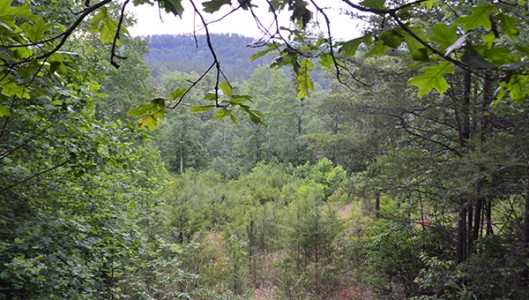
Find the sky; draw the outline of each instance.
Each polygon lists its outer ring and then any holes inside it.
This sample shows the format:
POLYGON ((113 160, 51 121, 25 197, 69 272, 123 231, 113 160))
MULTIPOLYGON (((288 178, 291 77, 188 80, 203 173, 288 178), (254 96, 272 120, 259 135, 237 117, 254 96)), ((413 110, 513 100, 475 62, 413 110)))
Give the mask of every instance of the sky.
MULTIPOLYGON (((173 15, 166 14, 163 10, 159 10, 157 6, 143 5, 136 7, 132 5, 127 6, 127 11, 133 13, 137 19, 137 24, 133 27, 128 29, 132 36, 141 36, 159 34, 180 34, 193 33, 195 27, 198 34, 204 34, 205 32, 198 17, 195 20, 191 5, 187 1, 183 1, 185 10, 182 19, 173 15)), ((261 32, 257 27, 253 18, 249 12, 240 10, 224 19, 209 26, 210 33, 235 33, 251 37, 257 38, 262 36, 261 32)), ((352 21, 349 17, 339 13, 339 7, 334 7, 328 10, 331 21, 331 29, 333 33, 333 37, 345 40, 354 38, 360 36, 360 28, 357 22, 352 21)), ((270 25, 272 21, 272 16, 265 7, 259 7, 258 12, 261 22, 265 25, 270 25)), ((222 10, 223 14, 204 14, 208 22, 216 20, 225 13, 231 10, 226 6, 222 10)), ((289 16, 285 14, 280 16, 281 22, 287 25, 289 16)), ((316 18, 323 21, 323 17, 316 15, 316 18)), ((196 1, 196 4, 201 6, 201 1, 196 1)))

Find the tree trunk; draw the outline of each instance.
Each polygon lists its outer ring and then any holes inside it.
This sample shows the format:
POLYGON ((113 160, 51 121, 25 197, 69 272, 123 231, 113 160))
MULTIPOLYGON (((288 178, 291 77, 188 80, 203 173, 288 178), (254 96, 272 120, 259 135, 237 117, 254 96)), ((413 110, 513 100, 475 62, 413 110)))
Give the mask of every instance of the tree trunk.
POLYGON ((490 199, 486 203, 486 214, 487 222, 486 231, 486 235, 491 235, 495 232, 493 232, 492 221, 492 215, 491 208, 492 204, 490 199))
POLYGON ((180 148, 180 174, 182 175, 184 172, 184 159, 183 150, 184 149, 180 148))
MULTIPOLYGON (((492 89, 493 82, 491 72, 486 70, 483 86, 483 94, 479 118, 480 122, 479 137, 480 135, 480 144, 483 146, 490 131, 490 118, 488 112, 489 107, 494 97, 492 89)), ((477 184, 477 192, 478 196, 476 202, 474 225, 472 237, 472 241, 476 240, 482 235, 483 221, 482 216, 484 215, 485 195, 483 195, 483 189, 485 185, 485 178, 481 177, 477 184)), ((485 171, 485 169, 480 167, 480 172, 482 175, 485 171)))
POLYGON ((525 199, 524 220, 522 224, 522 247, 524 252, 523 257, 526 258, 521 260, 521 264, 523 265, 523 269, 521 273, 521 280, 523 284, 527 283, 529 276, 529 267, 526 262, 529 260, 529 175, 528 178, 525 199))
POLYGON ((474 240, 472 239, 473 235, 473 205, 470 203, 468 203, 467 208, 467 219, 468 217, 467 226, 467 231, 466 235, 467 239, 467 245, 466 251, 467 255, 471 254, 473 250, 473 242, 474 240))
MULTIPOLYGON (((472 235, 471 240, 472 242, 477 240, 480 236, 482 220, 481 220, 483 205, 484 200, 482 196, 478 194, 478 196, 474 213, 474 223, 472 235)), ((479 189, 477 193, 480 193, 479 189)))
POLYGON ((464 262, 466 258, 466 218, 467 212, 466 207, 466 203, 464 200, 460 200, 460 205, 458 221, 457 227, 456 246, 456 263, 458 264, 464 262))
POLYGON ((375 205, 375 209, 376 217, 379 218, 380 216, 380 191, 377 191, 376 194, 375 205))
MULTIPOLYGON (((468 149, 468 141, 470 138, 470 109, 471 81, 471 74, 469 71, 463 70, 463 88, 461 102, 461 119, 459 123, 458 133, 461 152, 465 153, 468 149)), ((468 244, 467 223, 467 207, 469 204, 466 200, 460 199, 456 241, 456 263, 463 263, 467 257, 468 244)), ((465 195, 460 196, 465 198, 465 195)))

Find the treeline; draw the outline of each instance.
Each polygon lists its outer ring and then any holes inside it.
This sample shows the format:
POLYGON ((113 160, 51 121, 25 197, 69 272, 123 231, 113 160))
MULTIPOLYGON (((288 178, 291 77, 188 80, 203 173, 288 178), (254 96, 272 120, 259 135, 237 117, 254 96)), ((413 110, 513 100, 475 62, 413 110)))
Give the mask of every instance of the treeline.
MULTIPOLYGON (((202 34, 200 35, 183 34, 181 35, 154 35, 145 37, 148 42, 149 52, 145 57, 154 77, 158 77, 166 73, 177 71, 188 73, 193 72, 202 73, 210 67, 213 57, 207 44, 206 36, 202 34)), ((221 64, 225 74, 231 80, 238 82, 247 79, 259 64, 250 62, 250 58, 257 50, 251 47, 253 39, 237 34, 211 34, 210 38, 216 54, 221 64)))

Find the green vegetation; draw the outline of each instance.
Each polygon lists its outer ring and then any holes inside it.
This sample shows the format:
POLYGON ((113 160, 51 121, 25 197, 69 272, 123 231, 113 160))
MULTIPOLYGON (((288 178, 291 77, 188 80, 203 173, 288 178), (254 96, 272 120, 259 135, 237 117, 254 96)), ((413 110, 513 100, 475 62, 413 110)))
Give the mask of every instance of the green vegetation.
MULTIPOLYGON (((528 10, 526 2, 364 1, 359 4, 343 1, 355 18, 365 20, 364 35, 349 41, 336 41, 312 23, 315 11, 325 19, 328 11, 313 1, 269 1, 270 13, 285 10, 292 14, 290 27, 269 28, 268 36, 237 52, 249 39, 238 35, 207 35, 195 37, 203 49, 190 57, 193 36, 152 36, 148 39, 128 37, 126 29, 134 21, 122 13, 126 5, 155 4, 177 16, 184 13, 180 0, 90 1, 0 1, 0 277, 0 299, 529 299, 529 144, 527 30, 523 26, 528 10)), ((194 9, 198 20, 207 26, 202 14, 216 11, 231 1, 211 0, 194 9)), ((237 9, 253 12, 254 1, 239 1, 237 9)))

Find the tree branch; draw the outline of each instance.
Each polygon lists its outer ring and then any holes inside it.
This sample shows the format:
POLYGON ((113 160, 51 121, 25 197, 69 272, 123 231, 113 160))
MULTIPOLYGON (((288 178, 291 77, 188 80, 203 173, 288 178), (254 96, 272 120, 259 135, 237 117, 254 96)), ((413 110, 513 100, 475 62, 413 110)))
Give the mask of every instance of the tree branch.
POLYGON ((115 62, 113 58, 123 59, 127 59, 126 57, 120 56, 116 54, 116 45, 120 37, 120 34, 125 14, 125 9, 128 4, 131 0, 126 0, 123 5, 121 9, 121 12, 118 24, 118 26, 115 33, 112 45, 110 62, 112 66, 113 66, 117 69, 119 69, 120 65, 115 62))
POLYGON ((78 18, 74 22, 71 26, 67 28, 65 32, 59 35, 44 41, 51 41, 56 39, 60 36, 62 36, 60 41, 54 48, 47 52, 41 55, 35 57, 31 57, 14 63, 8 64, 10 67, 17 65, 26 63, 32 60, 37 60, 44 59, 49 57, 58 51, 63 47, 67 40, 73 33, 85 18, 90 14, 96 10, 100 8, 113 1, 114 0, 104 0, 84 10, 78 18))
POLYGON ((0 190, 0 193, 4 193, 4 192, 22 184, 23 184, 35 178, 44 174, 52 171, 70 162, 73 159, 69 159, 69 160, 63 162, 50 168, 43 171, 37 173, 28 177, 27 178, 10 185, 0 190))

